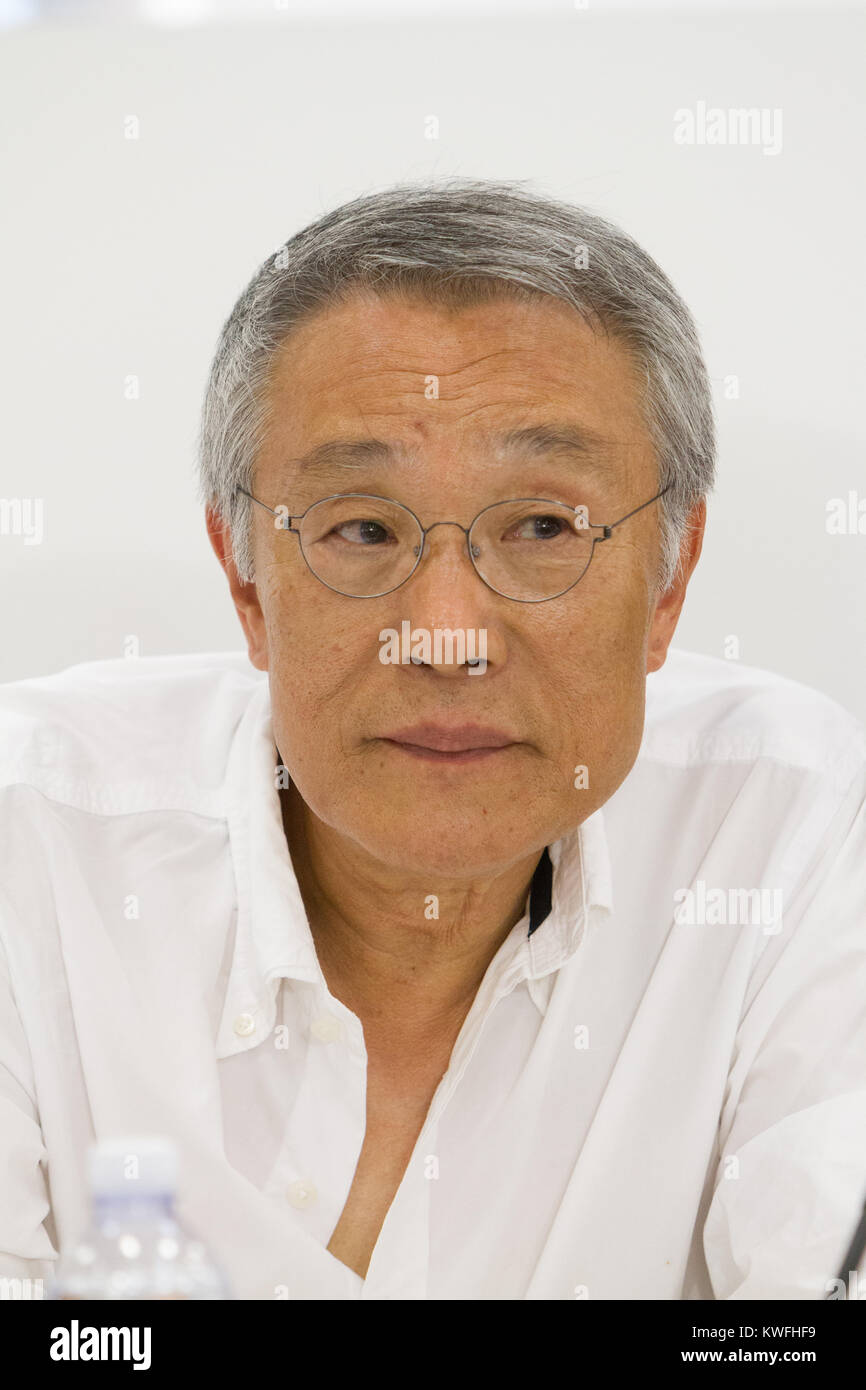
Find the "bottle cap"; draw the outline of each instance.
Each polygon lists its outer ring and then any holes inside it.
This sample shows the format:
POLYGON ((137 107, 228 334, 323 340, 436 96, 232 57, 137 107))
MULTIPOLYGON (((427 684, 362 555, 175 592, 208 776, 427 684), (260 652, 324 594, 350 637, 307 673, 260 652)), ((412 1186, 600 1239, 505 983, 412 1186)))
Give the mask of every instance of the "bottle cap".
POLYGON ((166 1137, 153 1135, 114 1138, 103 1140, 92 1146, 88 1153, 88 1165, 90 1188, 93 1195, 140 1196, 174 1193, 177 1180, 178 1156, 175 1144, 166 1137))

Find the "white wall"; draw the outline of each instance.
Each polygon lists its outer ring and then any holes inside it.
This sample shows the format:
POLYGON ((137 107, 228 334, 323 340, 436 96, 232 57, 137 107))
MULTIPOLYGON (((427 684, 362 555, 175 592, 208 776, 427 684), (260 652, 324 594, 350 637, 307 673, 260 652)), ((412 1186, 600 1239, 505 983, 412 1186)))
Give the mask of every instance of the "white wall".
POLYGON ((696 314, 717 393, 721 449, 705 548, 675 641, 720 656, 727 636, 739 637, 741 659, 819 686, 866 720, 866 534, 828 535, 827 500, 866 492, 863 395, 863 16, 822 6, 816 13, 623 10, 591 6, 461 18, 451 12, 372 23, 332 16, 320 24, 274 13, 270 23, 185 30, 43 23, 9 30, 0 42, 0 180, 5 196, 0 498, 42 498, 44 541, 0 534, 0 680, 43 674, 78 661, 122 654, 124 637, 135 634, 144 654, 241 647, 241 634, 193 496, 193 446, 205 377, 220 325, 257 264, 308 220, 350 196, 402 179, 459 174, 532 179, 538 189, 590 205, 634 234, 669 273, 696 314), (781 108, 783 144, 776 156, 754 146, 681 146, 673 140, 674 111, 702 101, 711 106, 781 108), (140 377, 140 400, 123 398, 127 373, 140 377), (124 140, 124 119, 139 118, 140 140, 124 140), (425 139, 425 117, 440 119, 439 140, 425 139), (739 378, 739 399, 724 398, 722 381, 739 378))

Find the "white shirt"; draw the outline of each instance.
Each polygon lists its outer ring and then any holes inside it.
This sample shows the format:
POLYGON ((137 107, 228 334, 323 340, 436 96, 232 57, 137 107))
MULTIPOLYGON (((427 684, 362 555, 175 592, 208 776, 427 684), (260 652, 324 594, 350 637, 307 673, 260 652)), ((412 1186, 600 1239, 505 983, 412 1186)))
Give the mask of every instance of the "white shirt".
POLYGON ((576 831, 552 845, 552 912, 530 936, 524 915, 493 958, 465 1021, 362 1280, 325 1249, 348 1194, 365 1132, 366 1051, 361 1021, 327 990, 282 832, 267 679, 239 653, 93 662, 0 689, 0 1275, 48 1279, 59 1247, 76 1236, 86 1217, 85 1151, 95 1137, 153 1132, 174 1136, 182 1156, 180 1216, 206 1238, 240 1297, 330 1299, 657 1299, 822 1298, 846 1251, 866 1189, 866 734, 853 718, 823 695, 763 671, 676 651, 647 683, 647 724, 638 760, 614 796, 576 831), (737 890, 763 889, 753 921, 737 890))

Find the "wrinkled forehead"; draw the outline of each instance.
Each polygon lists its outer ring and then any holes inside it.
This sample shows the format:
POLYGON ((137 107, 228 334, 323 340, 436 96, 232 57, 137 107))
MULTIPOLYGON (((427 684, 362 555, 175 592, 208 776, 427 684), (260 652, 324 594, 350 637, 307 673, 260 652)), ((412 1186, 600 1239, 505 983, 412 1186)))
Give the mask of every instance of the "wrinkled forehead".
POLYGON ((500 463, 564 458, 609 475, 654 459, 639 368, 623 341, 585 322, 574 309, 546 295, 519 300, 509 296, 459 308, 408 297, 358 292, 306 318, 283 343, 274 358, 266 394, 269 424, 259 463, 291 470, 296 478, 329 477, 353 468, 438 466, 455 452, 500 463))

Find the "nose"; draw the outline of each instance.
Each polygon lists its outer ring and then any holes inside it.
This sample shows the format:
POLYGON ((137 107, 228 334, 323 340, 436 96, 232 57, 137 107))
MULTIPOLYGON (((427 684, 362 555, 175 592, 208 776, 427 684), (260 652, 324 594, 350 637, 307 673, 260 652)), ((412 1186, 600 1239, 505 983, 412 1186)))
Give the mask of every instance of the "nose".
POLYGON ((459 522, 435 522, 427 529, 420 564, 406 584, 392 595, 400 609, 399 621, 408 620, 413 633, 429 633, 429 643, 420 647, 424 655, 406 669, 428 668, 447 678, 461 677, 474 668, 479 675, 488 673, 487 668, 504 662, 504 645, 494 611, 497 597, 479 577, 469 557, 467 532, 459 522))

